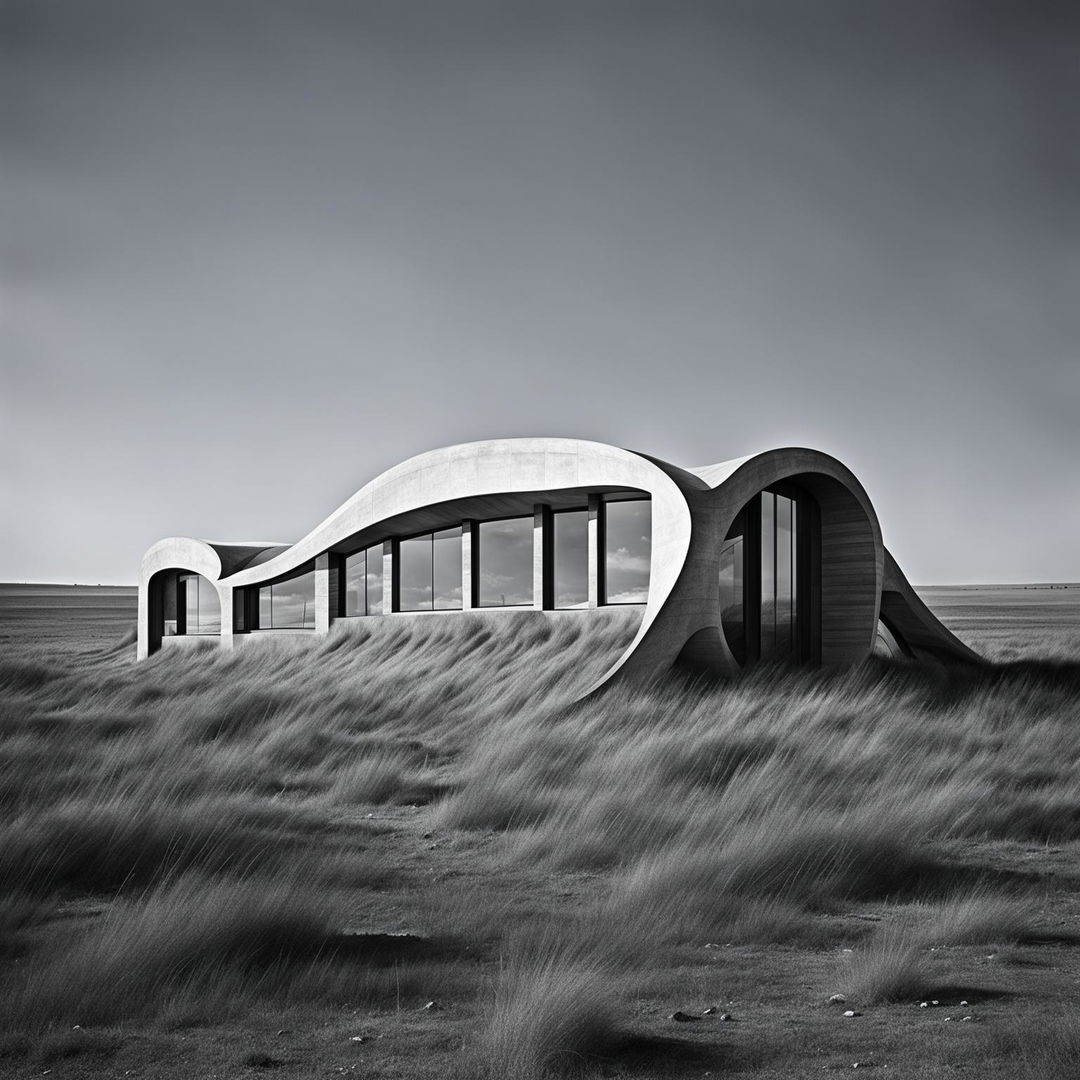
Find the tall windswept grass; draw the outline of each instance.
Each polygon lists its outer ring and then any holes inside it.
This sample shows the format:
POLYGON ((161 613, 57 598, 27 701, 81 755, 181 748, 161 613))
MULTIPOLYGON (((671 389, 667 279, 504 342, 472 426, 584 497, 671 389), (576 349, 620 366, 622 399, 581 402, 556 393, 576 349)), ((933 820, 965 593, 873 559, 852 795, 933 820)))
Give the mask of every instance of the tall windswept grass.
POLYGON ((65 944, 47 960, 7 970, 0 983, 5 1005, 4 1022, 14 1028, 37 1029, 59 1022, 84 1025, 112 1023, 123 1019, 156 1015, 170 999, 180 994, 205 996, 208 1010, 228 1011, 229 996, 241 997, 268 970, 316 958, 330 940, 334 927, 326 900, 295 882, 214 880, 200 875, 188 875, 159 885, 135 899, 116 901, 98 921, 81 931, 67 931, 65 944))
POLYGON ((994 894, 983 886, 968 893, 955 893, 938 904, 923 902, 892 913, 868 942, 845 956, 846 989, 855 1000, 867 1004, 908 1000, 928 992, 930 976, 930 952, 942 946, 980 945, 1013 943, 1031 936, 1033 922, 1030 901, 994 894))
POLYGON ((867 945, 845 955, 845 989, 849 997, 860 1004, 875 1004, 913 1000, 927 991, 929 977, 924 940, 919 930, 906 921, 884 924, 867 945))
POLYGON ((507 962, 498 975, 493 1004, 481 1038, 479 1056, 482 1075, 492 1078, 514 1077, 518 1080, 539 1080, 543 1077, 579 1073, 594 1065, 617 1044, 619 1036, 615 1003, 618 995, 611 967, 595 956, 551 940, 544 945, 526 951, 507 962))
POLYGON ((978 944, 1013 944, 1031 937, 1034 932, 1031 900, 999 895, 982 888, 968 894, 958 894, 951 897, 931 914, 921 932, 923 940, 929 946, 956 946, 978 944))
POLYGON ((919 849, 920 834, 908 824, 821 815, 816 819, 795 811, 775 811, 755 821, 734 821, 707 840, 699 832, 640 859, 616 883, 609 903, 614 920, 650 927, 675 940, 732 939, 761 932, 774 919, 773 934, 786 927, 797 936, 803 929, 791 913, 819 909, 843 900, 885 896, 907 886, 929 867, 929 860, 919 849))
POLYGON ((20 889, 40 895, 58 891, 111 893, 141 889, 177 872, 196 867, 211 871, 248 870, 281 858, 288 845, 288 833, 297 823, 251 800, 205 797, 182 801, 163 792, 159 799, 129 797, 69 799, 36 814, 25 812, 0 826, 0 881, 17 883, 20 889))
POLYGON ((638 612, 611 610, 580 619, 575 613, 354 620, 317 639, 251 643, 232 652, 169 649, 136 667, 127 647, 69 657, 16 648, 0 662, 0 957, 0 1014, 15 1038, 67 1025, 181 1022, 313 1002, 416 1009, 432 998, 458 996, 464 1036, 483 1076, 528 1078, 590 1069, 618 1046, 620 989, 648 984, 653 964, 723 971, 724 953, 698 951, 705 943, 852 945, 842 987, 860 1001, 916 998, 954 946, 1026 939, 1032 919, 1022 903, 988 890, 956 895, 955 853, 987 838, 1080 840, 1080 744, 1075 726, 1076 670, 1029 663, 956 676, 876 662, 846 673, 760 670, 724 685, 671 677, 574 701, 619 655, 637 630, 638 612), (410 930, 409 951, 387 966, 357 945, 356 922, 367 932, 410 930), (879 934, 843 916, 863 903, 887 914, 879 934), (488 1007, 473 1028, 474 1000, 498 967, 488 1007))

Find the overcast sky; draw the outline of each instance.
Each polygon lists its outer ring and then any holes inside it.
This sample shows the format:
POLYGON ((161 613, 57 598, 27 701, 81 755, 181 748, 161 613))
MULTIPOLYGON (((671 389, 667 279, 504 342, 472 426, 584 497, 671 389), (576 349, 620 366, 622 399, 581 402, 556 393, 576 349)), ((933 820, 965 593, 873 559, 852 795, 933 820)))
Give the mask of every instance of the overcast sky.
POLYGON ((914 583, 1080 580, 1080 5, 1026 0, 802 2, 424 2, 0 0, 0 580, 135 582, 142 551, 162 535, 296 540, 379 471, 428 448, 487 437, 562 434, 615 443, 688 466, 782 445, 808 445, 839 456, 864 483, 881 519, 886 543, 914 583))

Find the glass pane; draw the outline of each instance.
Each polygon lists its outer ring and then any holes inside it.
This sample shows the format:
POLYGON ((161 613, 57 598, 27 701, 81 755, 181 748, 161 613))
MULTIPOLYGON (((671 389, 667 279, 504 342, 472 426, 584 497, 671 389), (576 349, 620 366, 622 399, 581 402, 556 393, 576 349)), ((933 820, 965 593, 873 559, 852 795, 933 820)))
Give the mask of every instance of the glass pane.
POLYGON ((798 581, 797 577, 798 557, 798 536, 797 503, 794 499, 790 502, 791 524, 791 614, 793 651, 798 659, 799 647, 798 643, 800 632, 798 622, 798 581))
POLYGON ((760 629, 761 657, 766 660, 774 654, 776 636, 775 629, 776 599, 775 554, 775 496, 770 492, 763 492, 760 497, 761 505, 761 624, 760 629))
POLYGON ((606 544, 605 557, 605 602, 609 604, 630 603, 643 603, 647 602, 650 571, 651 547, 651 501, 647 499, 606 503, 604 507, 606 544))
POLYGON ((433 607, 438 610, 462 608, 462 544, 461 527, 434 532, 433 541, 433 574, 434 596, 433 607))
POLYGON ((775 552, 776 559, 775 654, 778 658, 789 657, 793 650, 794 613, 793 608, 793 575, 792 570, 794 550, 792 526, 792 501, 778 494, 775 498, 776 506, 776 529, 775 552))
POLYGON ((588 510, 557 512, 554 517, 554 604, 556 608, 580 608, 588 606, 588 510))
POLYGON ((384 568, 383 545, 379 544, 366 549, 366 615, 377 615, 383 613, 383 572, 384 568))
POLYGON ((272 614, 272 586, 263 586, 259 588, 259 620, 258 625, 260 629, 269 629, 273 627, 272 614))
POLYGON ((221 628, 220 601, 217 591, 211 582, 200 575, 196 580, 198 593, 198 633, 205 634, 220 634, 221 628))
POLYGON ((400 541, 399 548, 399 591, 401 611, 432 610, 432 534, 428 533, 421 536, 400 541))
POLYGON ((168 579, 160 586, 163 606, 163 636, 175 636, 177 632, 178 593, 182 588, 178 580, 168 579))
POLYGON ((315 628, 315 572, 311 571, 287 581, 277 583, 269 587, 272 591, 271 628, 315 628))
POLYGON ((344 574, 345 602, 344 616, 350 616, 364 615, 366 607, 366 551, 362 551, 346 556, 344 574))
POLYGON ((745 625, 743 608, 744 594, 743 536, 734 536, 724 541, 720 554, 720 603, 721 623, 726 641, 735 659, 740 663, 746 663, 745 625))
POLYGON ((526 517, 479 523, 478 527, 479 539, 479 571, 478 598, 480 607, 519 606, 531 606, 533 602, 533 517, 526 517))
POLYGON ((198 575, 194 575, 181 578, 184 609, 185 613, 185 633, 189 635, 199 634, 199 600, 198 575))

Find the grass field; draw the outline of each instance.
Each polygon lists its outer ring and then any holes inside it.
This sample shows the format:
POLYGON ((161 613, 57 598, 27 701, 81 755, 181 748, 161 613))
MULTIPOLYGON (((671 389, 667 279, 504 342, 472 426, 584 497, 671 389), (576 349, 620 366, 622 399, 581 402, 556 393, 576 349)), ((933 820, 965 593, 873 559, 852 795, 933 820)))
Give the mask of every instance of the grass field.
POLYGON ((673 676, 644 691, 616 691, 575 706, 574 697, 633 637, 637 612, 514 618, 512 634, 470 616, 350 620, 317 642, 261 641, 226 655, 213 648, 175 649, 133 665, 134 590, 0 585, 0 1075, 74 1077, 518 1077, 803 1077, 872 1066, 893 1077, 1069 1078, 1080 1074, 1080 586, 923 589, 924 600, 966 641, 996 661, 985 673, 947 676, 878 661, 846 673, 760 671, 736 684, 707 684, 673 676))

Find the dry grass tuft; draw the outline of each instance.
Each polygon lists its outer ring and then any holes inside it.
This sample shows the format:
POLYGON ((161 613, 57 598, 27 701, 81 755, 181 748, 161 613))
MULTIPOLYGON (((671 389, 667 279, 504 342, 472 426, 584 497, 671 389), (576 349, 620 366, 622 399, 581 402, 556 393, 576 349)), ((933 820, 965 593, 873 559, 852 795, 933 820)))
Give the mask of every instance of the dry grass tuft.
POLYGON ((555 943, 522 955, 507 964, 499 974, 493 1007, 479 1046, 483 1075, 531 1080, 553 1074, 564 1075, 583 1071, 607 1054, 618 1043, 611 968, 595 956, 575 952, 555 943))
POLYGON ((945 902, 922 930, 922 938, 929 946, 954 946, 978 944, 1012 944, 1026 940, 1031 936, 1033 919, 1030 901, 992 894, 984 889, 970 894, 954 896, 945 902))
POLYGON ((845 991, 850 998, 862 1004, 875 1004, 913 1000, 925 992, 929 983, 923 939, 918 929, 908 922, 885 923, 867 945, 845 955, 845 991))

